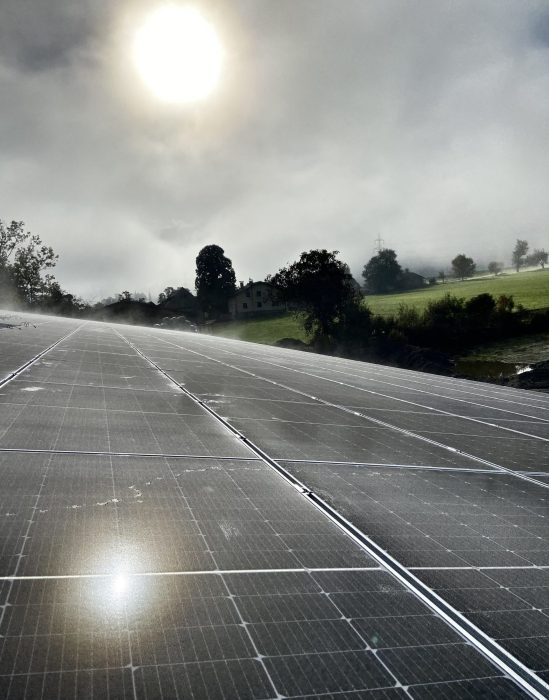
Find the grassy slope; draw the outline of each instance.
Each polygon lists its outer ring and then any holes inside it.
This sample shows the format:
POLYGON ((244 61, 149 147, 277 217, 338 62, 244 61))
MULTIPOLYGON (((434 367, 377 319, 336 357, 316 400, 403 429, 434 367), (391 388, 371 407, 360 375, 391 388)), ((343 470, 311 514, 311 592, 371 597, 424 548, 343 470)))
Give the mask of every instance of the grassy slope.
MULTIPOLYGON (((397 294, 368 296, 365 300, 374 313, 386 316, 396 312, 401 304, 413 306, 423 310, 429 301, 440 298, 449 293, 459 297, 469 298, 484 292, 497 296, 503 294, 512 295, 517 303, 522 303, 527 309, 549 307, 549 268, 547 270, 506 275, 496 278, 482 278, 437 285, 432 288, 397 294)), ((290 337, 306 341, 306 336, 298 321, 291 315, 272 318, 214 324, 212 328, 213 334, 254 342, 272 344, 282 338, 290 337)))
POLYGON ((504 294, 513 296, 514 300, 529 309, 549 307, 549 269, 530 272, 512 273, 494 278, 480 278, 468 280, 461 282, 452 282, 405 293, 367 296, 365 301, 374 313, 386 316, 396 313, 401 304, 412 306, 420 310, 424 309, 429 301, 440 298, 447 294, 451 294, 458 297, 469 298, 482 293, 489 293, 496 297, 504 294))
POLYGON ((306 337, 304 331, 295 317, 290 315, 264 319, 255 319, 223 323, 218 323, 212 326, 212 333, 216 335, 253 342, 271 344, 282 338, 293 338, 305 341, 306 337))

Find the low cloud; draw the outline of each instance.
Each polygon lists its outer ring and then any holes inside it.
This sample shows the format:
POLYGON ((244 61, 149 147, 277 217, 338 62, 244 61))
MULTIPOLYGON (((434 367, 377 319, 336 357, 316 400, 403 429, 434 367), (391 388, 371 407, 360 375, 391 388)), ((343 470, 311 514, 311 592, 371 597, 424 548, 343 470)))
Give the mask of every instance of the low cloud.
POLYGON ((64 287, 91 299, 129 288, 149 289, 153 296, 166 285, 194 285, 194 259, 201 246, 218 242, 233 261, 238 279, 259 278, 295 258, 302 250, 320 246, 338 250, 357 274, 370 256, 378 234, 406 260, 425 260, 441 267, 460 251, 481 259, 507 259, 518 235, 549 248, 548 160, 549 116, 549 16, 545 3, 527 0, 446 1, 426 0, 421 3, 348 0, 343 7, 337 0, 203 3, 204 10, 217 25, 228 56, 220 90, 204 103, 190 107, 167 107, 153 100, 136 78, 128 53, 132 28, 151 2, 88 2, 9 0, 0 29, 0 87, 4 101, 0 124, 2 219, 22 219, 60 254, 57 276, 64 287))

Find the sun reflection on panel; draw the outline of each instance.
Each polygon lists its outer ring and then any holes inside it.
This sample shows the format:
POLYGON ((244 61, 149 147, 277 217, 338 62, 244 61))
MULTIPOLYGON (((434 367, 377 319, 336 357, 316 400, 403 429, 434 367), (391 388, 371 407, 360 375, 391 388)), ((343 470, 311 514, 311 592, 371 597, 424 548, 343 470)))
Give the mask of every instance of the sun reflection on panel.
POLYGON ((112 589, 115 596, 122 597, 127 593, 129 584, 129 578, 125 575, 118 575, 113 578, 112 583, 112 589))

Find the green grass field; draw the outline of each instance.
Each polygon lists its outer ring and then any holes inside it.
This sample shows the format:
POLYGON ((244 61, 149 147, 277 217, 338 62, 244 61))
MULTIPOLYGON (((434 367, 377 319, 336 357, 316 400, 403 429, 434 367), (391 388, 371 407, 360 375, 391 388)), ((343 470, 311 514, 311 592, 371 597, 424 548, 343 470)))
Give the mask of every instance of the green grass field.
MULTIPOLYGON (((425 308, 429 301, 437 299, 449 294, 464 298, 469 298, 482 293, 489 293, 496 297, 503 294, 512 295, 516 303, 522 304, 525 308, 532 309, 549 307, 549 269, 515 274, 511 273, 494 278, 480 278, 458 282, 452 282, 405 293, 367 296, 365 300, 373 313, 386 316, 396 313, 400 305, 404 304, 421 310, 425 308)), ((292 314, 264 319, 256 319, 215 324, 211 329, 212 334, 259 343, 272 344, 283 338, 293 338, 306 341, 306 336, 297 319, 292 314)))
POLYGON ((292 338, 306 341, 306 334, 296 318, 292 314, 263 319, 255 319, 222 323, 217 323, 211 327, 212 334, 252 342, 268 344, 273 344, 278 340, 285 338, 292 338))
POLYGON ((366 297, 366 302, 375 314, 386 316, 396 313, 401 304, 412 306, 419 310, 424 309, 430 301, 439 299, 448 294, 467 299, 482 293, 488 293, 496 297, 503 294, 512 296, 517 304, 521 304, 528 309, 533 309, 549 307, 549 269, 530 272, 514 273, 505 274, 497 277, 482 278, 438 284, 433 287, 398 294, 372 295, 366 297))

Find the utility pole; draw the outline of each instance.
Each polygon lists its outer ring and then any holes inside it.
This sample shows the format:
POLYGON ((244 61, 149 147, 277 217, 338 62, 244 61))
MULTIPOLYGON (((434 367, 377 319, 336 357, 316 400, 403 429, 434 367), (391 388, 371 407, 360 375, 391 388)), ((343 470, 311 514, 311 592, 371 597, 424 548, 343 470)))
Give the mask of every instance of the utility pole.
POLYGON ((374 252, 378 254, 384 249, 384 241, 378 234, 378 238, 375 241, 374 252))

